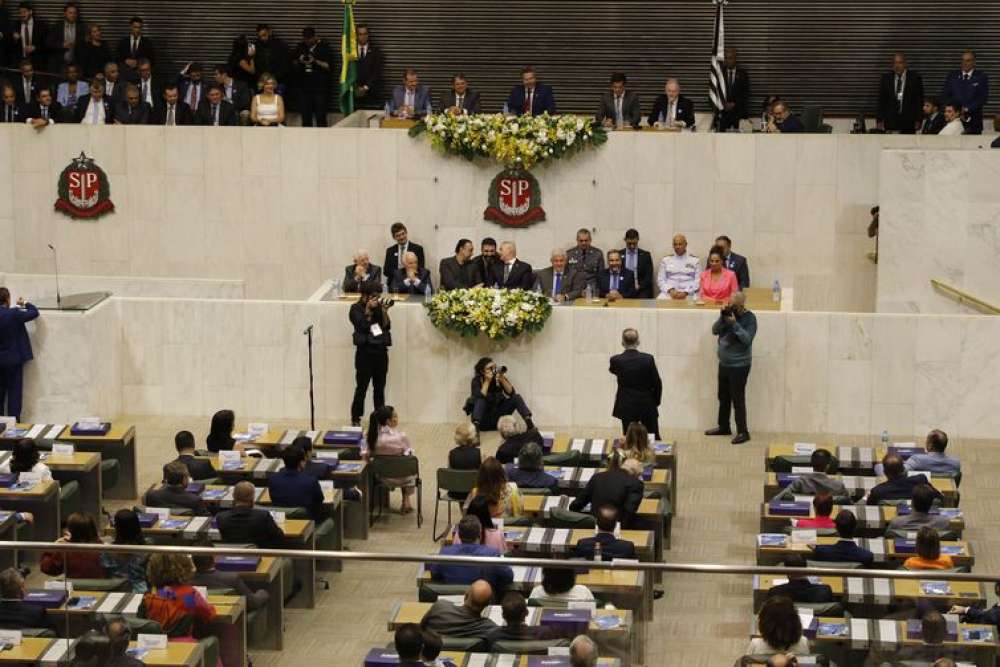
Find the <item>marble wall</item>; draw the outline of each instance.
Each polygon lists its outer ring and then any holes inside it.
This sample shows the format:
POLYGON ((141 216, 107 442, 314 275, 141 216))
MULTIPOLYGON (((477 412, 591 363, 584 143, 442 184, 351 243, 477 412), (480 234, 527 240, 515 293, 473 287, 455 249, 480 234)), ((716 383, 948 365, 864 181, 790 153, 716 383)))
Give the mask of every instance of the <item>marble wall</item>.
POLYGON ((937 279, 993 304, 1000 304, 1000 284, 997 280, 997 263, 1000 253, 1000 151, 980 150, 891 150, 882 152, 880 186, 880 252, 877 288, 878 312, 955 313, 971 311, 937 291, 930 284, 930 279, 937 279))
MULTIPOLYGON (((64 296, 69 294, 102 291, 107 291, 118 296, 171 298, 212 298, 233 299, 245 297, 245 286, 243 281, 176 278, 166 278, 60 275, 58 279, 60 292, 64 296)), ((15 300, 22 296, 27 300, 43 298, 54 298, 56 294, 56 278, 54 274, 10 274, 0 274, 0 283, 10 290, 15 300)))
POLYGON ((76 275, 244 281, 248 299, 306 299, 324 279, 340 274, 356 246, 365 246, 380 258, 389 240, 388 225, 404 219, 434 265, 452 252, 456 238, 490 235, 517 240, 527 261, 545 265, 551 247, 572 245, 576 228, 593 228, 596 246, 606 249, 619 245, 627 227, 639 228, 646 248, 665 255, 674 232, 687 233, 693 251, 704 254, 717 233, 732 235, 737 251, 750 256, 754 284, 768 285, 776 278, 795 288, 800 309, 873 311, 875 270, 865 258, 872 245, 865 235, 869 208, 878 198, 878 154, 881 147, 961 147, 983 142, 981 138, 901 137, 849 135, 805 135, 791 136, 635 133, 614 134, 606 146, 564 163, 536 170, 549 220, 525 230, 508 231, 481 220, 489 184, 499 167, 470 165, 461 159, 444 159, 402 131, 357 129, 298 129, 266 132, 253 128, 195 128, 55 126, 40 132, 22 126, 0 125, 0 235, 12 242, 0 244, 0 272, 41 274, 53 271, 48 243, 58 244, 62 273, 76 275), (58 174, 83 149, 109 174, 116 213, 94 222, 72 221, 53 212, 58 174))

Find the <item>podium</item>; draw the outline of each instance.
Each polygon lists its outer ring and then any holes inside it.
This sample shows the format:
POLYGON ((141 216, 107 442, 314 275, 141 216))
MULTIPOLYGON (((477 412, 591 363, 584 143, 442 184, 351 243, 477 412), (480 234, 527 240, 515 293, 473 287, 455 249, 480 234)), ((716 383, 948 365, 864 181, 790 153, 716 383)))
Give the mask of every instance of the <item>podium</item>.
POLYGON ((112 292, 98 291, 65 295, 59 298, 53 297, 40 298, 31 302, 41 311, 64 311, 85 312, 97 306, 111 296, 112 292))

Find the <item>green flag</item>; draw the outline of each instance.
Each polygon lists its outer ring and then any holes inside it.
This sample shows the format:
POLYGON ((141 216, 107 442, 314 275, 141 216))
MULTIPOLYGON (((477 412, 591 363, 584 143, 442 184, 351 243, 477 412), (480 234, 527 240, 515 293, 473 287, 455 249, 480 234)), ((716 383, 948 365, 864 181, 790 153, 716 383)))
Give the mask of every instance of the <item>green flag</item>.
POLYGON ((343 27, 341 48, 342 66, 340 81, 340 110, 346 116, 354 112, 354 91, 357 74, 358 49, 356 28, 354 18, 353 7, 356 0, 342 0, 344 7, 343 27))

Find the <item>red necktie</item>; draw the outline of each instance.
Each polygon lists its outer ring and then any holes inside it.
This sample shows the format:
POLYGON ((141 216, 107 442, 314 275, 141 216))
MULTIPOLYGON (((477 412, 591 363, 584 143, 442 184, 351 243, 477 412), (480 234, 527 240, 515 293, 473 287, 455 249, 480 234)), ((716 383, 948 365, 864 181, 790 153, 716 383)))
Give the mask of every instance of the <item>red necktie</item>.
POLYGON ((524 114, 530 114, 532 109, 531 99, 533 91, 527 90, 525 92, 525 97, 522 112, 524 114))

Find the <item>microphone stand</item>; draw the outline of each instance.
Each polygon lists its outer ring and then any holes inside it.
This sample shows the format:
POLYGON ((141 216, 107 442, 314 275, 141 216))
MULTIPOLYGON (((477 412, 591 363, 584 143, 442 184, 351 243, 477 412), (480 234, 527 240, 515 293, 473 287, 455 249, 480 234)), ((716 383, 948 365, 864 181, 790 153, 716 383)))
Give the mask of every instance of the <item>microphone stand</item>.
POLYGON ((308 360, 309 384, 310 418, 310 430, 315 430, 315 412, 314 391, 313 368, 313 326, 311 323, 302 333, 307 336, 308 360))
POLYGON ((56 292, 56 297, 57 309, 61 309, 61 296, 59 282, 58 254, 55 248, 52 244, 48 244, 48 248, 53 252, 54 261, 56 292))

